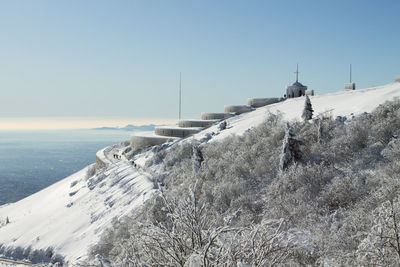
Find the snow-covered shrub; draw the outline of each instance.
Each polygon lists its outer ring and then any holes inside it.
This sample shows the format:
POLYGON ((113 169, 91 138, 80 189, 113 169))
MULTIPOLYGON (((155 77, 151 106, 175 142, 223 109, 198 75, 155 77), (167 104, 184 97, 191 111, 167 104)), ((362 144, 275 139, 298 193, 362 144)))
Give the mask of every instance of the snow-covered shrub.
POLYGON ((196 141, 192 142, 187 142, 171 147, 171 148, 168 152, 165 158, 165 162, 166 166, 171 167, 173 166, 180 161, 184 159, 191 159, 191 158, 193 154, 193 147, 198 145, 196 141))
POLYGON ((372 114, 373 121, 370 125, 373 142, 379 142, 383 145, 387 144, 391 141, 393 137, 399 136, 400 120, 400 100, 399 99, 380 105, 372 114))
POLYGON ((296 137, 294 129, 287 122, 285 131, 285 135, 282 146, 282 152, 281 154, 279 167, 282 171, 286 169, 292 164, 293 164, 301 160, 302 156, 302 153, 300 147, 302 143, 302 142, 296 139, 296 137))
POLYGON ((319 195, 317 201, 320 206, 326 208, 330 211, 335 211, 341 208, 346 208, 350 206, 366 195, 365 179, 356 175, 343 176, 345 177, 338 176, 334 177, 323 189, 319 195))
POLYGON ((191 159, 192 154, 193 146, 198 145, 197 142, 180 142, 173 146, 169 146, 168 144, 164 146, 157 146, 153 147, 154 152, 151 158, 146 161, 146 168, 163 163, 164 167, 168 168, 172 168, 178 163, 183 160, 187 159, 191 159))
POLYGON ((302 261, 306 261, 309 265, 316 260, 311 255, 314 249, 312 238, 309 233, 296 229, 288 229, 286 220, 281 219, 279 220, 264 220, 258 224, 243 228, 238 231, 229 232, 230 236, 225 241, 228 256, 225 263, 229 266, 238 266, 242 265, 249 266, 272 266, 290 262, 290 260, 298 258, 302 255, 302 261))
POLYGON ((173 199, 160 195, 165 216, 161 221, 146 220, 130 225, 129 235, 117 242, 110 242, 109 233, 102 238, 102 242, 92 250, 92 255, 104 259, 106 255, 117 265, 123 264, 131 266, 141 266, 145 265, 156 266, 218 266, 222 264, 229 266, 236 266, 240 264, 246 264, 250 266, 259 266, 272 265, 291 261, 301 256, 303 260, 307 259, 309 263, 315 261, 311 255, 315 246, 309 233, 296 229, 290 229, 284 220, 266 220, 257 225, 250 224, 244 227, 229 227, 230 218, 225 218, 224 223, 219 225, 215 212, 207 209, 206 205, 198 201, 194 190, 182 197, 173 199), (106 251, 102 251, 100 246, 111 245, 106 251))
POLYGON ((227 126, 227 122, 225 121, 221 122, 218 126, 218 130, 220 131, 225 130, 227 126))
POLYGON ((265 203, 264 210, 268 217, 277 218, 287 218, 299 225, 306 226, 311 219, 325 213, 327 208, 317 201, 326 185, 329 184, 336 174, 333 168, 323 165, 311 164, 313 165, 293 165, 284 172, 280 172, 278 176, 269 186, 264 189, 263 196, 265 203))
POLYGON ((63 264, 64 262, 64 257, 54 252, 52 247, 45 249, 34 249, 30 246, 24 248, 20 246, 15 247, 2 245, 0 243, 0 256, 7 258, 10 258, 16 260, 28 260, 32 263, 36 264, 37 263, 47 263, 58 264, 56 263, 63 264))
MULTIPOLYGON (((207 209, 205 205, 198 201, 194 187, 187 196, 171 199, 162 195, 158 196, 162 199, 163 210, 166 216, 160 220, 153 221, 149 220, 133 225, 129 232, 129 236, 120 243, 111 243, 113 250, 107 249, 109 252, 107 256, 112 256, 112 253, 118 253, 118 257, 123 262, 130 262, 140 267, 144 263, 153 266, 184 266, 190 257, 197 253, 201 253, 202 262, 207 263, 215 260, 214 250, 208 249, 216 243, 216 239, 220 234, 229 230, 227 227, 217 227, 215 224, 215 214, 207 209)), ((92 250, 92 253, 104 253, 98 246, 92 250)), ((110 244, 106 239, 102 239, 101 245, 110 244)))
POLYGON ((398 198, 394 199, 394 200, 385 202, 373 212, 374 216, 374 223, 368 235, 360 244, 357 250, 357 259, 359 264, 364 265, 387 266, 395 266, 399 264, 400 260, 400 204, 398 198))

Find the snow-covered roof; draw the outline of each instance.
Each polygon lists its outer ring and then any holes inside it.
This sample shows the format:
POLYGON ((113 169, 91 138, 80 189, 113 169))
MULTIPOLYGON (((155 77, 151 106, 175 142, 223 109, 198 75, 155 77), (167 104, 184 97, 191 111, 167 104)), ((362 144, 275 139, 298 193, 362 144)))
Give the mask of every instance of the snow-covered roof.
POLYGON ((295 82, 290 86, 293 87, 304 87, 304 85, 297 81, 295 82))

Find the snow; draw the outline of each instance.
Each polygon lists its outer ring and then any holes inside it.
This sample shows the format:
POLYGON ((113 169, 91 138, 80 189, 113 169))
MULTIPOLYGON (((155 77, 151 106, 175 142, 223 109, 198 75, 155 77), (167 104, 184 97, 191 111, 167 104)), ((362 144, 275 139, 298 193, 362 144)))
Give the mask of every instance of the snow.
POLYGON ((13 261, 5 259, 0 258, 0 267, 8 267, 17 266, 21 267, 28 266, 34 266, 31 264, 25 263, 23 262, 13 261))
MULTIPOLYGON (((111 223, 114 218, 119 218, 134 211, 155 192, 150 173, 156 173, 157 169, 146 171, 143 167, 152 154, 151 150, 135 156, 135 161, 139 167, 135 168, 123 156, 121 160, 113 158, 112 154, 119 154, 125 148, 121 145, 115 145, 100 150, 95 156, 107 166, 99 171, 96 175, 87 180, 87 171, 89 166, 37 193, 15 203, 0 206, 0 244, 26 247, 31 246, 36 249, 45 249, 50 246, 54 247, 56 253, 63 254, 70 263, 74 263, 84 258, 89 247, 97 242, 102 233, 111 223), (7 216, 10 220, 10 224, 4 224, 7 216)), ((323 95, 309 96, 314 110, 314 117, 327 112, 335 116, 350 116, 371 111, 379 105, 396 97, 400 97, 400 83, 394 83, 383 86, 351 91, 343 91, 323 95)), ((219 130, 217 124, 183 141, 188 141, 193 139, 214 141, 223 139, 233 134, 239 135, 263 122, 269 113, 281 112, 286 120, 301 120, 305 97, 287 99, 286 101, 259 108, 254 111, 227 119, 227 129, 219 130)), ((174 145, 182 141, 175 141, 170 145, 174 145)), ((163 168, 161 163, 157 168, 163 168)))
MULTIPOLYGON (((344 116, 349 117, 360 114, 364 112, 370 112, 378 106, 386 101, 400 97, 400 83, 392 83, 382 86, 348 91, 343 90, 338 92, 328 94, 309 96, 314 112, 314 118, 325 113, 330 113, 333 117, 340 116, 344 116)), ((226 120, 227 124, 227 129, 223 131, 219 132, 217 124, 195 135, 194 138, 199 140, 203 138, 208 134, 220 132, 219 133, 210 140, 215 141, 223 139, 232 134, 241 135, 249 129, 258 125, 264 121, 268 113, 282 113, 285 119, 289 121, 296 120, 301 120, 301 116, 304 108, 305 97, 290 98, 282 102, 258 108, 254 111, 230 118, 226 120)))
POLYGON ((154 186, 148 174, 142 170, 134 168, 128 161, 111 159, 103 152, 108 151, 110 156, 117 148, 113 145, 114 149, 107 148, 100 151, 96 155, 102 155, 102 160, 109 162, 108 166, 87 180, 86 175, 88 167, 50 186, 43 190, 20 201, 0 207, 0 220, 4 220, 8 216, 10 223, 0 227, 0 243, 9 246, 19 246, 26 247, 30 245, 35 249, 46 248, 52 245, 56 252, 66 256, 66 261, 75 262, 85 256, 88 247, 96 243, 104 229, 108 228, 113 218, 119 218, 129 213, 135 209, 151 196, 154 186))

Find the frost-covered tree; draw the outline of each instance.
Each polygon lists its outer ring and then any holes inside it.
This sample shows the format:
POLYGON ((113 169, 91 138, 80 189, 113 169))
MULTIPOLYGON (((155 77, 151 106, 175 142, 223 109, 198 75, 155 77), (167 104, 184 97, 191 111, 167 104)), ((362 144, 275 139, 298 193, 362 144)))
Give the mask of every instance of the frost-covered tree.
POLYGON ((241 228, 237 231, 230 232, 231 237, 225 241, 231 241, 224 246, 227 248, 226 266, 274 266, 284 263, 288 263, 299 255, 303 255, 309 265, 313 260, 309 255, 313 252, 314 248, 311 236, 307 232, 296 229, 287 229, 285 220, 282 219, 278 220, 267 220, 263 221, 259 224, 241 228))
POLYGON ((227 123, 228 122, 224 121, 222 122, 218 125, 218 129, 221 131, 226 129, 227 125, 227 123))
POLYGON ((308 96, 306 96, 305 103, 304 102, 304 107, 302 115, 302 117, 305 121, 313 119, 312 118, 313 114, 314 110, 313 110, 311 102, 308 96))
POLYGON ((363 265, 366 264, 371 264, 374 266, 398 266, 400 262, 400 204, 397 198, 394 200, 386 201, 374 211, 374 224, 369 234, 360 244, 357 251, 358 259, 359 263, 363 265))
MULTIPOLYGON (((288 228, 288 224, 284 219, 274 220, 266 220, 257 225, 250 223, 246 226, 240 227, 233 227, 229 226, 233 217, 228 216, 222 219, 223 223, 218 225, 219 220, 214 212, 210 212, 205 204, 199 202, 194 191, 190 190, 189 196, 171 199, 162 195, 158 196, 164 201, 165 217, 163 221, 152 222, 148 220, 131 225, 128 231, 129 237, 118 241, 113 241, 114 248, 107 255, 116 266, 180 266, 184 267, 205 266, 270 266, 293 261, 300 255, 308 259, 314 248, 312 238, 309 233, 301 230, 288 228)), ((109 261, 98 254, 94 254, 94 261, 100 259, 105 262, 109 261)), ((109 238, 101 241, 110 242, 109 238)), ((102 253, 98 249, 95 253, 102 253)))
POLYGON ((193 159, 192 157, 193 163, 193 172, 196 173, 198 172, 200 168, 202 163, 204 160, 202 152, 199 146, 198 145, 194 145, 196 146, 193 146, 193 159))
POLYGON ((285 170, 287 167, 301 159, 301 154, 300 146, 302 142, 296 139, 296 136, 293 127, 288 123, 287 122, 285 132, 285 136, 283 141, 281 157, 279 166, 280 170, 285 170))
POLYGON ((322 143, 322 142, 324 138, 324 132, 322 120, 320 120, 322 119, 318 120, 318 126, 317 124, 318 130, 318 143, 322 143))
POLYGON ((168 198, 162 194, 158 197, 162 198, 166 216, 163 221, 147 221, 134 225, 130 233, 130 237, 117 244, 113 250, 118 255, 118 259, 126 265, 141 266, 185 266, 189 262, 198 262, 200 266, 218 265, 218 262, 221 255, 215 247, 219 236, 223 233, 229 231, 229 227, 216 225, 216 217, 214 213, 209 211, 204 203, 200 203, 197 197, 194 189, 190 189, 190 193, 184 197, 168 198))
POLYGON ((165 186, 164 197, 148 200, 142 210, 116 224, 105 232, 96 253, 111 261, 114 266, 139 266, 148 265, 179 266, 183 261, 186 266, 258 266, 267 266, 271 263, 284 266, 399 266, 397 239, 400 211, 399 202, 396 198, 400 195, 400 100, 396 100, 378 107, 374 112, 354 116, 350 121, 343 117, 335 120, 328 114, 320 116, 314 123, 295 123, 285 128, 281 116, 270 114, 263 123, 239 136, 231 136, 209 144, 208 139, 195 142, 180 142, 162 150, 154 151, 153 158, 146 163, 146 168, 159 171, 165 186), (200 143, 203 159, 200 171, 193 175, 195 156, 194 146, 200 143), (199 243, 192 225, 202 225, 200 218, 210 223, 201 228, 202 240, 213 241, 199 243), (187 192, 198 180, 198 186, 194 195, 195 203, 187 192), (301 242, 301 248, 292 246, 287 240, 301 242), (229 231, 221 232, 225 227, 230 226, 229 231))

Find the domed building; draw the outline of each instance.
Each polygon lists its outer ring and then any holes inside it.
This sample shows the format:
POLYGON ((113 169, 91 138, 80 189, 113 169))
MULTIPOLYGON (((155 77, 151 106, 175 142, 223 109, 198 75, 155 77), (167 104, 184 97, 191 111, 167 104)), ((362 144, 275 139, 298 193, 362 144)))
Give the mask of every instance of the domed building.
POLYGON ((298 80, 298 65, 295 73, 296 75, 296 82, 286 88, 286 98, 291 98, 303 96, 308 95, 314 95, 314 91, 312 90, 308 90, 306 85, 301 84, 298 80))

